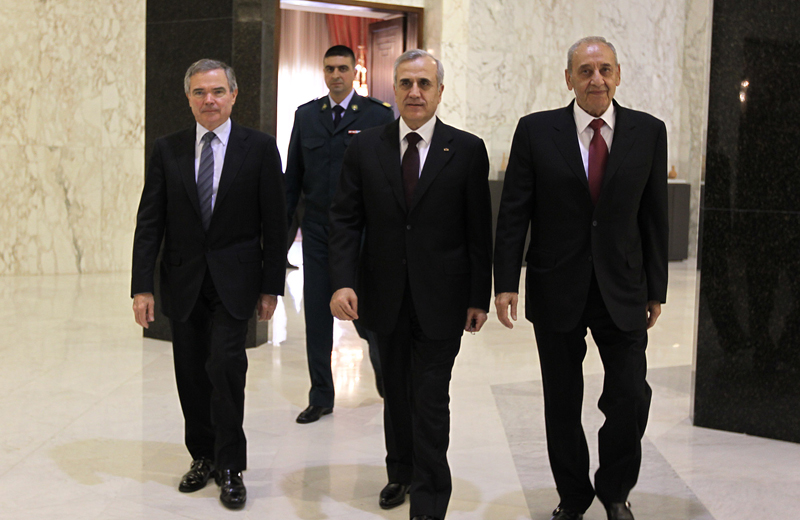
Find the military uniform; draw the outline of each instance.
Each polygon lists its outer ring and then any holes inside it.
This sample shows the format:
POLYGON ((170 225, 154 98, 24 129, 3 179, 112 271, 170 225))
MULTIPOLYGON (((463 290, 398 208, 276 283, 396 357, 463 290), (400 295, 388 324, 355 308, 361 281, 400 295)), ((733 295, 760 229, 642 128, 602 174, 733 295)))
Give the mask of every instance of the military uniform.
POLYGON ((303 234, 304 296, 307 353, 311 383, 309 405, 332 409, 334 402, 334 391, 331 363, 333 336, 333 319, 328 305, 332 295, 328 263, 328 212, 339 181, 344 153, 352 137, 362 130, 387 124, 395 119, 390 105, 374 98, 364 97, 354 94, 338 126, 334 128, 331 103, 328 95, 298 107, 290 140, 285 177, 288 218, 291 223, 302 191, 305 204, 305 212, 301 226, 303 234))

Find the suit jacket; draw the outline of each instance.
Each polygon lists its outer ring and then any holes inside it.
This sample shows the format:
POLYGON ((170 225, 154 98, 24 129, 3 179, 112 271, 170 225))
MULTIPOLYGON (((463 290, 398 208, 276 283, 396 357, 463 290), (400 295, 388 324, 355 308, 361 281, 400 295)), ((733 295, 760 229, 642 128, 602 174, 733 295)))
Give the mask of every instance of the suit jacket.
POLYGON ((408 283, 421 329, 431 339, 450 339, 462 335, 469 306, 488 310, 491 288, 491 205, 488 184, 488 156, 482 140, 475 136, 444 124, 437 119, 430 148, 410 206, 406 207, 402 181, 399 136, 399 119, 385 126, 363 131, 352 139, 345 155, 339 187, 330 212, 331 231, 329 245, 332 289, 354 288, 359 298, 358 310, 361 323, 367 328, 381 334, 389 334, 394 330, 405 290, 408 283), (360 245, 362 228, 365 232, 363 250, 360 245))
POLYGON ((616 127, 598 202, 593 206, 580 152, 572 105, 560 109, 531 114, 520 119, 513 140, 498 217, 495 251, 495 292, 517 292, 526 231, 530 224, 530 246, 527 254, 526 317, 535 324, 564 332, 576 326, 585 306, 593 269, 604 301, 614 323, 623 331, 646 328, 646 302, 652 300, 666 302, 668 224, 667 213, 667 141, 665 123, 647 114, 621 107, 616 103, 616 127))
POLYGON ((297 109, 288 151, 286 177, 288 220, 293 218, 301 192, 305 198, 305 218, 321 224, 328 224, 328 214, 339 179, 344 153, 353 136, 361 130, 387 124, 394 120, 391 106, 373 98, 364 97, 354 94, 338 126, 334 128, 331 104, 327 95, 302 105, 297 109))
POLYGON ((232 123, 210 227, 206 232, 202 226, 195 176, 195 127, 157 139, 151 157, 139 208, 133 248, 132 294, 153 292, 153 275, 157 257, 163 238, 163 254, 161 264, 161 298, 164 314, 177 321, 185 321, 193 308, 208 268, 219 296, 229 313, 238 319, 252 318, 259 293, 281 295, 284 287, 287 230, 283 179, 280 161, 274 137, 232 123))

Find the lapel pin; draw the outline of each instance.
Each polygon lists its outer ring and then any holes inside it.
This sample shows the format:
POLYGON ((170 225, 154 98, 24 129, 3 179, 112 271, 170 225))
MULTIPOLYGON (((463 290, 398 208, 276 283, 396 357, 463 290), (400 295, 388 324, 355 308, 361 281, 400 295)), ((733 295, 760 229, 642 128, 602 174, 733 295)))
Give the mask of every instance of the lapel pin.
POLYGON ((352 107, 353 111, 357 111, 358 109, 358 105, 352 105, 352 107))
POLYGON ((322 110, 323 110, 327 109, 328 105, 327 107, 327 103, 325 103, 324 105, 323 103, 322 110))
POLYGON ((448 152, 451 150, 448 148, 444 148, 445 153, 446 152, 448 152))

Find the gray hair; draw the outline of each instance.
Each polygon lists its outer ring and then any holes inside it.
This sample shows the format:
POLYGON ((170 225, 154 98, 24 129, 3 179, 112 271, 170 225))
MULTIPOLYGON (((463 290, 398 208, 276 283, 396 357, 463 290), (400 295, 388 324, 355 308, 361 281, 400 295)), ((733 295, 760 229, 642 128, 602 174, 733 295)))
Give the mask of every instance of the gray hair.
POLYGON ((616 50, 613 44, 601 36, 590 36, 579 39, 568 49, 567 64, 567 71, 572 72, 572 63, 574 54, 579 47, 584 44, 605 44, 612 52, 614 54, 615 64, 619 63, 616 50))
POLYGON ((237 91, 238 87, 234 71, 232 67, 218 60, 206 59, 200 59, 191 65, 187 70, 184 77, 184 89, 186 94, 188 94, 190 89, 190 80, 193 75, 214 70, 222 69, 226 75, 230 92, 237 91))
POLYGON ((400 64, 421 58, 431 58, 436 64, 437 70, 436 74, 438 85, 439 86, 443 85, 444 74, 444 70, 442 62, 434 57, 431 53, 420 49, 413 49, 405 52, 396 59, 394 65, 393 81, 395 85, 397 81, 397 70, 400 64))

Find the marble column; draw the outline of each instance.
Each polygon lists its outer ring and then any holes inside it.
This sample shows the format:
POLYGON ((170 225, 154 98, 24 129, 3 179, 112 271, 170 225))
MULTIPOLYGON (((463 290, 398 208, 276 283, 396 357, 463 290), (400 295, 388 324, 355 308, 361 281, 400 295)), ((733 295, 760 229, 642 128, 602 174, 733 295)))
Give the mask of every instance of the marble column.
POLYGON ((712 38, 706 173, 701 215, 701 232, 698 262, 700 270, 694 401, 694 421, 696 425, 796 442, 800 442, 800 223, 800 87, 793 74, 800 64, 800 3, 777 0, 732 0, 714 3, 712 38))
MULTIPOLYGON (((193 118, 183 90, 183 76, 189 65, 201 58, 219 59, 231 65, 236 71, 239 92, 232 118, 244 126, 258 129, 274 135, 276 126, 279 0, 173 0, 169 2, 147 0, 146 42, 145 135, 145 153, 148 158, 154 141, 158 137, 193 125, 193 118)), ((157 304, 157 317, 153 325, 143 331, 146 337, 170 340, 171 336, 167 319, 161 315, 157 304)), ((248 332, 247 346, 252 347, 268 341, 267 323, 258 323, 254 317, 251 321, 248 332)))

